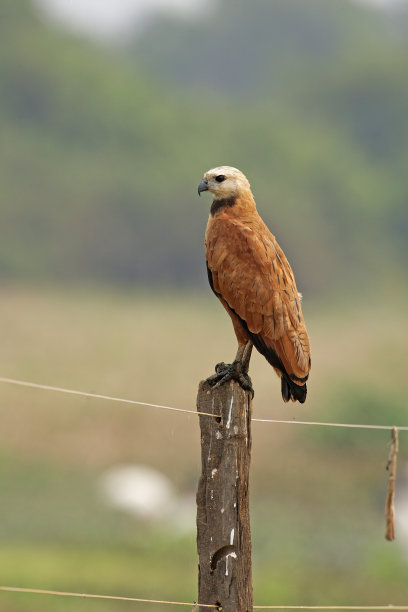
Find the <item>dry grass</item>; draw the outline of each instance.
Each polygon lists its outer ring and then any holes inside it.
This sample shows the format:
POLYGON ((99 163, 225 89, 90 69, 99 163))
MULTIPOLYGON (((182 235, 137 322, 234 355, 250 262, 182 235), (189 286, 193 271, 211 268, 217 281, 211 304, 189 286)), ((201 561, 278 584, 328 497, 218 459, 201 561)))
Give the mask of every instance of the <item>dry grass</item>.
MULTIPOLYGON (((236 347, 232 327, 226 314, 212 296, 195 294, 121 293, 99 290, 14 289, 2 290, 0 304, 0 316, 3 323, 0 351, 0 371, 2 375, 43 383, 190 409, 194 409, 198 380, 210 374, 216 361, 233 359, 236 347)), ((127 406, 2 385, 2 426, 0 430, 0 445, 11 452, 31 456, 51 457, 55 460, 80 465, 101 466, 122 460, 133 460, 168 466, 175 475, 195 473, 198 460, 198 429, 195 417, 133 406, 127 406)), ((251 371, 256 391, 255 404, 256 416, 263 418, 296 418, 313 420, 320 417, 330 386, 354 379, 393 396, 408 388, 406 376, 408 361, 405 343, 408 325, 402 305, 397 305, 386 323, 380 304, 370 311, 345 304, 342 309, 316 309, 306 304, 306 315, 312 340, 313 364, 307 404, 284 405, 280 398, 279 381, 261 355, 254 354, 251 371)), ((290 433, 287 427, 254 427, 258 445, 282 445, 290 433)), ((325 419, 330 420, 330 406, 324 408, 325 419)))

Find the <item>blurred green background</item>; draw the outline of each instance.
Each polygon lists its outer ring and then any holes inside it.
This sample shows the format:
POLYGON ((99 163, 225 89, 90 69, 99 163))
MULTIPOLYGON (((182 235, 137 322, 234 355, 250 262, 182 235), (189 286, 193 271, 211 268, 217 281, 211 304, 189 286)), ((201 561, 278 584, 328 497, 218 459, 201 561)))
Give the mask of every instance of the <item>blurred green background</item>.
MULTIPOLYGON (((220 164, 239 166, 251 181, 259 210, 288 256, 304 298, 304 312, 312 342, 313 363, 307 404, 282 405, 278 380, 264 359, 255 354, 250 368, 255 388, 255 417, 407 425, 408 111, 408 7, 404 2, 377 7, 344 0, 204 0, 196 12, 168 8, 128 22, 121 32, 89 35, 49 16, 45 0, 1 0, 0 11, 0 375, 194 410, 198 381, 211 373, 215 362, 232 359, 236 345, 231 324, 206 285, 203 239, 210 200, 196 195, 203 171, 220 164)), ((200 468, 199 428, 195 416, 82 398, 0 384, 0 584, 192 602, 197 594, 194 499, 200 468), (139 504, 150 495, 134 480, 126 481, 125 492, 140 496, 125 508, 106 486, 126 466, 148 467, 167 480, 168 494, 143 512, 139 504)), ((386 464, 390 433, 254 423, 251 486, 255 604, 408 604, 408 434, 401 432, 398 472, 396 542, 385 542, 384 501, 387 481, 386 464)), ((104 610, 163 610, 160 606, 0 593, 0 612, 104 610)), ((103 4, 83 0, 95 22, 103 4)))

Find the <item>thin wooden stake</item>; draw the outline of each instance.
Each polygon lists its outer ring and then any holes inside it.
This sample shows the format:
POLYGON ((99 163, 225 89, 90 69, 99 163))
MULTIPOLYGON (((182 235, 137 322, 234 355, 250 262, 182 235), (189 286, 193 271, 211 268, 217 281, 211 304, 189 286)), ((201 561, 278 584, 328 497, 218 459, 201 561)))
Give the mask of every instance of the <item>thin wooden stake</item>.
MULTIPOLYGON (((197 401, 197 411, 221 415, 219 419, 200 416, 202 472, 197 493, 197 545, 199 557, 199 602, 213 605, 224 612, 252 612, 253 606, 251 559, 251 540, 249 514, 249 473, 251 446, 251 397, 234 380, 215 389, 205 382, 200 383, 197 401)), ((204 608, 199 607, 200 612, 204 612, 204 608)))
POLYGON ((398 431, 396 427, 393 427, 391 434, 392 435, 389 455, 386 468, 389 472, 389 478, 385 506, 386 530, 385 538, 392 542, 395 538, 394 522, 395 508, 394 504, 395 494, 395 482, 396 478, 397 456, 399 444, 398 439, 398 431))

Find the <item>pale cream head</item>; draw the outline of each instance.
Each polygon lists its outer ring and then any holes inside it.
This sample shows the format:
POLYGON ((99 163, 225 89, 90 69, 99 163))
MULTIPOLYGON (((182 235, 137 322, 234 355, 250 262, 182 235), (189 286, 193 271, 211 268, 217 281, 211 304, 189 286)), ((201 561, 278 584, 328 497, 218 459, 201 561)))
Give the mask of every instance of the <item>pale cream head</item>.
POLYGON ((250 185, 244 174, 236 168, 228 166, 221 166, 212 169, 206 172, 198 188, 199 194, 203 191, 209 191, 214 194, 215 199, 223 199, 235 197, 250 192, 250 185))

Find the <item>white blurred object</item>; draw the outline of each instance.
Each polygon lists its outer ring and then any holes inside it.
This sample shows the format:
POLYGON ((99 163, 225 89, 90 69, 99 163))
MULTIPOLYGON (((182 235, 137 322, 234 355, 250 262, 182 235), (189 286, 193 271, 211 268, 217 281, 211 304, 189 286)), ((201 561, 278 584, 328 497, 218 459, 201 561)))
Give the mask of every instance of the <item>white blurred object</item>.
POLYGON ((141 519, 169 522, 180 531, 189 531, 195 529, 195 502, 194 495, 178 496, 172 483, 166 476, 152 467, 140 465, 120 465, 105 471, 100 480, 100 486, 105 499, 110 505, 141 519))
MULTIPOLYGON (((44 15, 74 31, 94 38, 105 39, 115 39, 130 32, 134 33, 141 30, 147 19, 153 14, 164 11, 173 12, 185 17, 193 18, 203 12, 207 12, 215 6, 215 0, 32 0, 40 8, 44 15)), ((354 2, 373 6, 386 10, 406 4, 408 0, 354 0, 354 2)))
POLYGON ((45 15, 77 32, 98 38, 114 38, 135 30, 140 29, 147 18, 153 14, 162 11, 171 11, 189 17, 193 16, 206 9, 213 0, 34 0, 35 4, 40 8, 45 15))

